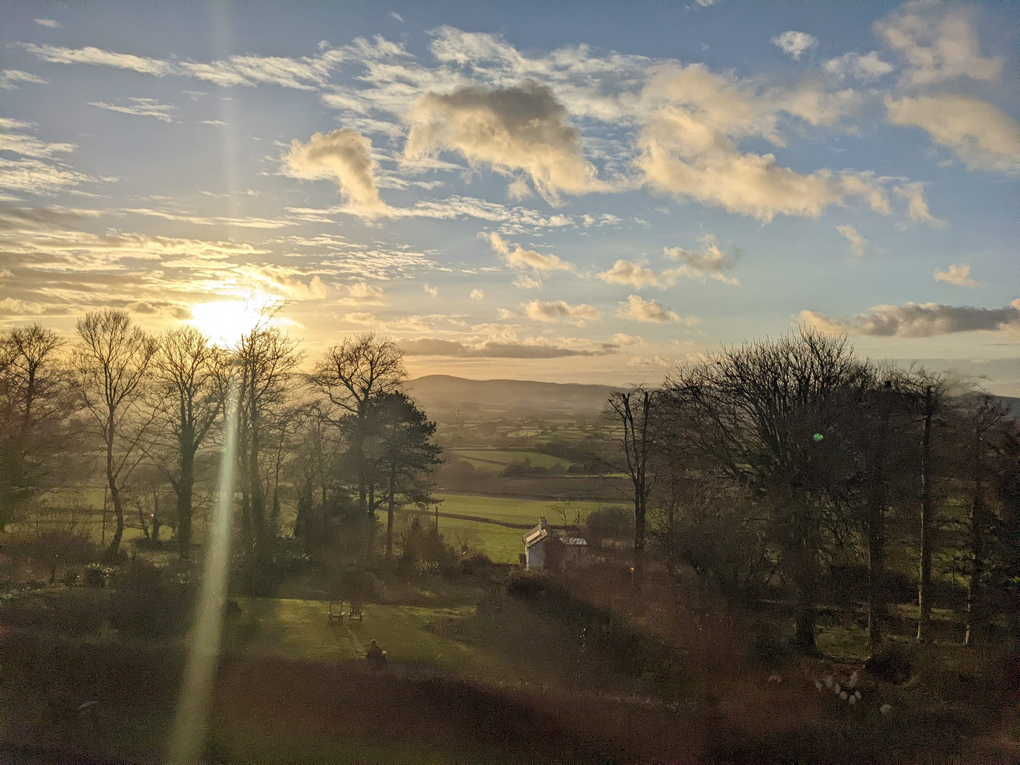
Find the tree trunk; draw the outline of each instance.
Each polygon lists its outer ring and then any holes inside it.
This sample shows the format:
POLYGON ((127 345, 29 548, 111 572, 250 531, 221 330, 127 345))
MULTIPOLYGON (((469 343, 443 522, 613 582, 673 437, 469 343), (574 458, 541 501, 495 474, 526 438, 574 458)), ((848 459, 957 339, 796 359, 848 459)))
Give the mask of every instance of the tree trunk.
POLYGON ((639 582, 643 572, 646 526, 646 510, 643 486, 640 490, 635 486, 635 529, 633 547, 634 580, 639 582))
POLYGON ((108 424, 107 441, 107 463, 106 470, 108 487, 115 514, 116 523, 115 530, 105 554, 108 559, 112 561, 118 556, 125 526, 122 500, 114 471, 114 456, 113 452, 114 436, 114 426, 111 420, 108 424))
POLYGON ((889 402, 883 399, 880 430, 874 449, 874 463, 871 470, 871 488, 868 511, 869 557, 868 633, 870 650, 875 651, 880 647, 882 640, 882 622, 886 614, 884 583, 885 551, 885 525, 886 493, 885 462, 888 434, 889 412, 889 402))
POLYGON ((978 419, 975 435, 973 473, 973 498, 970 517, 971 529, 971 567, 968 585, 967 620, 964 641, 964 645, 969 646, 973 644, 982 619, 981 606, 981 581, 984 571, 984 509, 981 479, 982 465, 982 425, 978 419))
POLYGON ((190 557, 192 538, 192 527, 194 475, 194 453, 189 449, 184 449, 181 455, 181 474, 178 486, 176 509, 177 513, 179 552, 181 558, 185 559, 190 557))
POLYGON ((392 460, 391 465, 389 487, 389 498, 387 518, 386 547, 386 557, 388 561, 392 558, 393 529, 395 508, 395 492, 397 473, 397 465, 396 460, 392 460))
POLYGON ((921 498, 920 566, 918 592, 919 613, 916 640, 920 642, 927 642, 930 638, 931 599, 932 531, 933 502, 931 436, 934 409, 932 389, 929 385, 925 394, 925 412, 924 427, 922 439, 921 498))

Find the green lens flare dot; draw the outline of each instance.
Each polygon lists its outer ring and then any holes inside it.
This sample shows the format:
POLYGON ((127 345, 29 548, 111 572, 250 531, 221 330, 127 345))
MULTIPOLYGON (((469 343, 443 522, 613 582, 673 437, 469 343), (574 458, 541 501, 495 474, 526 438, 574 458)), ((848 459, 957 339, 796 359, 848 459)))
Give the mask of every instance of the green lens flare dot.
POLYGON ((816 433, 813 435, 813 439, 817 444, 817 442, 821 442, 824 438, 824 436, 820 433, 816 433))

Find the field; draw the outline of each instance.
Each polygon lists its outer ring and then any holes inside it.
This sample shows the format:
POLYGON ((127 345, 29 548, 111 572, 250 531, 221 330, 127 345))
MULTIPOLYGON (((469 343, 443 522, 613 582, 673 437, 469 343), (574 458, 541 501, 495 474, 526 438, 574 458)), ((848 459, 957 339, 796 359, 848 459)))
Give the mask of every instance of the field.
POLYGON ((571 465, 570 461, 539 452, 472 448, 472 449, 457 448, 450 451, 451 455, 459 457, 474 465, 476 469, 486 472, 499 472, 509 464, 513 462, 525 462, 532 467, 548 469, 557 468, 564 471, 571 465))
POLYGON ((563 511, 571 524, 579 512, 582 517, 604 504, 591 501, 560 502, 454 494, 436 494, 435 498, 441 500, 439 527, 447 542, 457 547, 465 545, 471 549, 483 552, 496 562, 516 563, 524 550, 522 537, 527 530, 538 524, 540 518, 544 516, 551 525, 559 526, 564 523, 563 511))

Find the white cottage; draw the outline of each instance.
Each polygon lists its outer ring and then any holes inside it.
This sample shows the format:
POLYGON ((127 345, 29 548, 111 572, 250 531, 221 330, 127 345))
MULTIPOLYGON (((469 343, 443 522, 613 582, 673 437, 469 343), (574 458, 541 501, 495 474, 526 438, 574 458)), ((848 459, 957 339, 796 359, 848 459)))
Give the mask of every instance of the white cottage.
POLYGON ((538 525, 523 536, 525 550, 524 561, 527 570, 562 570, 566 567, 579 564, 587 550, 587 541, 582 538, 551 533, 546 518, 542 517, 538 525))

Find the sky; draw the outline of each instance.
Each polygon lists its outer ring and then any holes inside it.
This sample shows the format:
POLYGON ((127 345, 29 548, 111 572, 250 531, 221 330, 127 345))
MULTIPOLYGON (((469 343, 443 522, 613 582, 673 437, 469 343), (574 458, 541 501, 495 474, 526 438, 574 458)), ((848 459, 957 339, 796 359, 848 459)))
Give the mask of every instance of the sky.
POLYGON ((5 3, 0 6, 0 327, 39 321, 69 336, 84 311, 121 307, 151 331, 188 323, 227 343, 266 311, 303 343, 309 360, 346 335, 373 330, 401 344, 410 373, 615 384, 659 381, 669 369, 726 345, 785 334, 802 324, 849 335, 863 356, 923 362, 981 376, 992 392, 1020 396, 1020 27, 1013 4, 709 2, 604 2, 288 3, 5 3))

